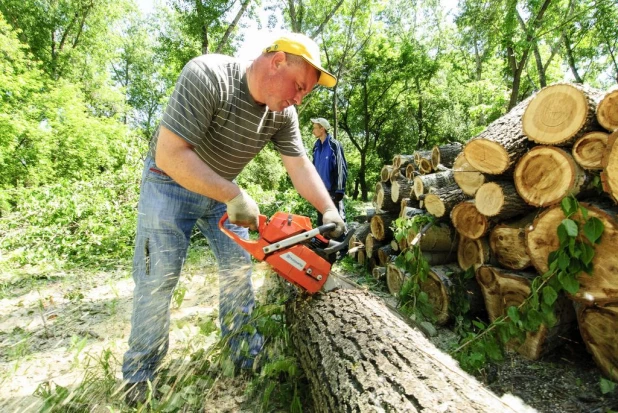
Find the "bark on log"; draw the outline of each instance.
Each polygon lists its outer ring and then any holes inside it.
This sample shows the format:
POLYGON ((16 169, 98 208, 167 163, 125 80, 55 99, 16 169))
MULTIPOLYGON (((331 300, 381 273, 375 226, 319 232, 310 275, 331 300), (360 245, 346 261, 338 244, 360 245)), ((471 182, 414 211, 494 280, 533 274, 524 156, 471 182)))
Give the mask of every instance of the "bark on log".
POLYGON ((452 223, 458 233, 470 239, 478 239, 486 235, 491 227, 491 221, 488 220, 486 216, 480 213, 476 207, 474 200, 468 200, 459 203, 453 207, 450 215, 452 223))
POLYGON ((566 195, 577 195, 592 188, 593 176, 581 168, 574 160, 571 154, 560 148, 551 146, 536 146, 521 158, 516 167, 514 177, 514 182, 518 193, 528 204, 539 207, 552 205, 561 201, 566 195))
MULTIPOLYGON (((532 272, 517 272, 505 270, 498 267, 482 266, 476 270, 476 276, 483 294, 488 315, 492 322, 501 317, 506 315, 509 307, 513 306, 518 307, 531 295, 531 281, 539 275, 532 272)), ((527 332, 523 343, 515 340, 507 344, 507 348, 515 350, 524 357, 531 360, 535 360, 564 343, 566 338, 575 326, 575 315, 572 304, 565 296, 560 296, 556 304, 555 311, 557 323, 553 327, 549 328, 543 323, 536 332, 527 332)))
POLYGON ((391 223, 398 218, 390 214, 376 214, 371 220, 370 225, 370 229, 371 233, 378 241, 389 240, 392 238, 392 234, 391 223))
POLYGON ((297 350, 298 359, 309 381, 315 412, 361 412, 378 411, 411 412, 419 411, 428 412, 514 412, 522 407, 512 407, 489 391, 471 376, 461 370, 453 359, 441 352, 417 330, 412 328, 391 312, 376 298, 368 293, 354 290, 340 290, 318 296, 310 300, 296 300, 288 306, 287 317, 290 322, 291 338, 297 350))
POLYGON ((579 327, 580 333, 588 351, 592 356, 597 365, 606 377, 615 382, 618 382, 618 340, 616 340, 616 331, 618 331, 618 301, 599 306, 586 306, 575 302, 575 306, 579 327))
POLYGON ((527 215, 518 220, 499 224, 494 227, 490 232, 489 241, 490 247, 493 255, 500 264, 508 269, 517 270, 522 270, 532 266, 531 260, 526 250, 525 234, 525 230, 533 221, 536 216, 536 211, 527 215))
POLYGON ((508 173, 519 159, 530 148, 530 143, 522 129, 522 116, 531 99, 528 98, 517 105, 506 114, 493 122, 481 133, 466 143, 463 150, 466 159, 471 166, 481 172, 491 174, 503 174, 508 173))
POLYGON ((466 159, 463 152, 456 157, 453 167, 454 180, 466 195, 473 196, 481 185, 486 182, 486 176, 470 165, 470 164, 466 159))
MULTIPOLYGON (((599 243, 594 245, 595 254, 592 261, 593 269, 593 275, 583 273, 577 277, 580 285, 579 292, 569 297, 574 300, 589 304, 593 303, 600 304, 616 301, 618 294, 618 256, 615 251, 618 244, 618 222, 615 217, 615 210, 604 210, 597 206, 582 202, 581 205, 588 210, 588 216, 600 219, 604 225, 604 230, 599 243)), ((548 259, 549 253, 558 249, 559 245, 559 239, 557 233, 557 228, 565 217, 563 212, 558 204, 545 210, 526 230, 526 250, 534 266, 540 274, 545 273, 548 269, 548 259)), ((581 214, 577 213, 572 219, 581 220, 581 214)))
POLYGON ((602 160, 603 170, 601 174, 601 178, 604 191, 610 195, 614 202, 618 203, 618 142, 618 131, 614 131, 608 138, 607 150, 602 160))
POLYGON ((534 208, 525 201, 517 192, 514 184, 509 181, 497 181, 483 184, 478 190, 475 196, 475 204, 477 209, 480 213, 497 221, 507 220, 514 217, 528 213, 534 208))
POLYGON ((608 137, 608 133, 595 131, 586 134, 578 139, 574 144, 571 152, 576 162, 583 168, 587 170, 598 170, 602 169, 602 158, 607 149, 608 137))
POLYGON ((596 109, 597 122, 608 131, 613 131, 618 129, 618 86, 615 86, 607 92, 599 103, 596 109))
POLYGON ((364 223, 357 227, 354 233, 349 241, 348 248, 350 250, 357 246, 364 245, 365 240, 366 236, 370 233, 370 223, 364 223))
MULTIPOLYGON (((446 223, 440 223, 431 226, 421 237, 418 245, 422 251, 432 252, 449 251, 455 251, 457 244, 457 237, 455 232, 451 226, 446 223)), ((415 229, 410 228, 406 237, 408 245, 411 245, 412 241, 418 233, 415 229)))
POLYGON ((457 252, 457 260, 460 267, 465 270, 471 267, 476 267, 480 265, 491 263, 491 253, 486 236, 475 240, 473 240, 460 235, 457 252))
POLYGON ((418 197, 423 194, 428 193, 430 188, 440 188, 455 184, 454 176, 453 171, 449 169, 445 171, 433 173, 425 175, 420 175, 414 178, 413 183, 413 190, 416 196, 418 197))
POLYGON ((428 160, 431 165, 430 158, 431 160, 432 151, 430 150, 416 150, 414 154, 414 163, 419 167, 422 159, 428 160))
POLYGON ((452 168, 455 160, 457 156, 461 153, 463 149, 463 145, 458 142, 453 142, 448 144, 439 146, 434 146, 432 150, 431 162, 434 169, 435 169, 441 164, 448 168, 452 168))
POLYGON ((456 183, 451 185, 436 190, 436 191, 425 196, 424 203, 425 209, 431 214, 438 218, 449 215, 453 207, 457 204, 467 199, 467 197, 456 183))
POLYGON ((532 141, 539 144, 564 146, 569 145, 589 131, 601 130, 596 118, 596 108, 603 96, 602 92, 585 85, 564 83, 558 83, 544 88, 535 95, 529 104, 522 118, 522 127, 525 135, 532 141))

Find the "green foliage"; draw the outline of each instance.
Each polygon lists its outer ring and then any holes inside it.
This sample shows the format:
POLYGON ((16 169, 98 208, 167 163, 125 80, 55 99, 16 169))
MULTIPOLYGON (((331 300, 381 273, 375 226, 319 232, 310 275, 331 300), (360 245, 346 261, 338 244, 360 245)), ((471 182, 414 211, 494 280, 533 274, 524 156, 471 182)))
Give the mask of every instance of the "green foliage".
POLYGON ((64 178, 57 183, 39 187, 10 190, 15 205, 12 211, 0 220, 0 232, 4 234, 0 241, 0 249, 11 252, 7 254, 5 265, 53 266, 59 268, 89 267, 93 268, 112 267, 128 262, 132 255, 136 216, 136 210, 141 162, 134 161, 117 171, 104 173, 88 181, 71 181, 64 178))
POLYGON ((611 393, 615 391, 617 387, 616 383, 610 380, 604 379, 606 378, 601 377, 600 379, 600 383, 599 383, 602 394, 607 394, 611 393))
MULTIPOLYGON (((395 263, 398 267, 404 269, 407 275, 408 275, 404 281, 398 296, 399 301, 398 304, 402 312, 414 319, 435 321, 435 316, 433 308, 426 293, 421 290, 421 284, 427 280, 430 268, 428 263, 423 256, 418 244, 414 246, 410 246, 401 252, 397 257, 395 263)), ((426 215, 418 215, 411 219, 406 219, 398 218, 395 222, 394 236, 398 242, 412 229, 416 232, 421 231, 422 227, 429 224, 433 224, 433 217, 426 215)))

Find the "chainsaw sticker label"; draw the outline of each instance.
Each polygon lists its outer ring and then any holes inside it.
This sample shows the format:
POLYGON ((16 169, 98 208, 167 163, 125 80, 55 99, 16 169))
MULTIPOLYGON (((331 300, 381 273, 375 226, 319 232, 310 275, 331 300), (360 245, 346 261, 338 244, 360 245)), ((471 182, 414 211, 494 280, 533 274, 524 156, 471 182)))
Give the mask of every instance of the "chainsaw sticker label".
POLYGON ((282 253, 281 258, 296 268, 301 271, 305 268, 306 262, 296 255, 290 252, 287 252, 283 254, 282 253))

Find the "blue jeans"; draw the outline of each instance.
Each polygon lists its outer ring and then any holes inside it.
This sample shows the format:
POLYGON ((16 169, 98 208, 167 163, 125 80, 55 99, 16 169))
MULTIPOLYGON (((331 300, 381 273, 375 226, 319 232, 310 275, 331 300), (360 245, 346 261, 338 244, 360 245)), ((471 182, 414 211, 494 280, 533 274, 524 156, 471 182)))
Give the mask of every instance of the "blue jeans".
MULTIPOLYGON (((226 205, 215 200, 184 189, 158 168, 152 158, 146 158, 142 177, 138 210, 138 219, 133 268, 134 283, 132 325, 129 341, 129 349, 124 356, 122 368, 124 379, 130 383, 154 379, 157 369, 169 346, 170 306, 173 291, 177 283, 187 252, 192 231, 196 224, 207 239, 219 265, 219 314, 222 336, 237 332, 248 322, 254 305, 254 298, 251 280, 251 260, 249 254, 218 229, 218 221, 226 211, 226 205)), ((243 238, 248 238, 248 230, 226 222, 226 227, 243 238)), ((257 354, 261 346, 261 336, 258 342, 254 339, 250 351, 257 354)))

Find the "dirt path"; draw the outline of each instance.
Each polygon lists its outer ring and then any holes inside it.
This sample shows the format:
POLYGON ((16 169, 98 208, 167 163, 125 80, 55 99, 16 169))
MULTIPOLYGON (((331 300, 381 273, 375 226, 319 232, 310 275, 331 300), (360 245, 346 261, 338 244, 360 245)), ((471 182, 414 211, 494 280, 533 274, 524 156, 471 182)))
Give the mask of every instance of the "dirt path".
MULTIPOLYGON (((120 367, 130 331, 131 299, 133 282, 127 269, 114 272, 101 272, 97 273, 79 272, 49 274, 43 277, 34 271, 17 274, 3 274, 1 279, 0 306, 0 412, 24 412, 37 411, 43 406, 43 399, 34 395, 38 388, 57 393, 60 385, 70 391, 90 380, 101 380, 111 375, 118 385, 121 379, 120 367)), ((208 349, 216 340, 215 334, 205 336, 198 332, 200 320, 216 319, 218 308, 218 283, 212 258, 206 258, 187 264, 181 280, 181 289, 185 294, 179 307, 173 306, 170 334, 170 351, 165 361, 170 365, 182 364, 186 357, 199 349, 208 349)), ((244 400, 242 387, 236 382, 235 391, 226 391, 227 386, 219 386, 215 383, 211 396, 217 400, 215 412, 238 412, 244 400)), ((100 411, 109 412, 108 405, 117 411, 125 409, 118 395, 96 395, 101 398, 100 411)), ((256 287, 260 285, 258 270, 255 281, 256 287)))

